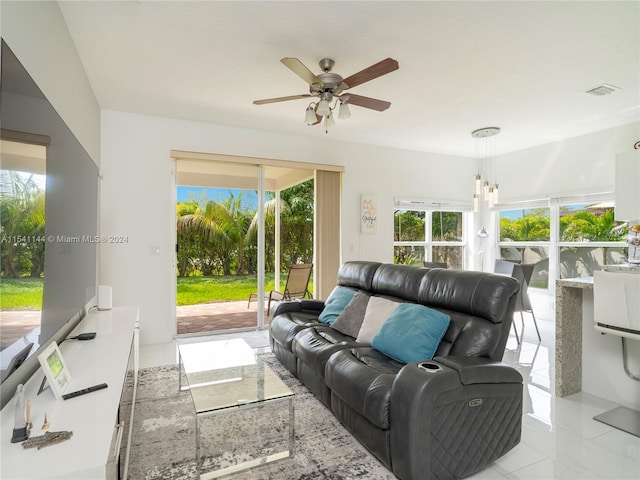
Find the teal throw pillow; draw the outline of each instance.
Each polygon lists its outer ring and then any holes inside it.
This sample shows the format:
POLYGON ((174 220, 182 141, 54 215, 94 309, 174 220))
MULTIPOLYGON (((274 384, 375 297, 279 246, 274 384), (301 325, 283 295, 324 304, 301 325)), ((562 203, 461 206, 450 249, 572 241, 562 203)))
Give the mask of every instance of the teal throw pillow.
POLYGON ((405 363, 432 359, 440 342, 448 328, 450 320, 449 316, 433 309, 420 305, 408 303, 401 303, 382 326, 371 342, 372 347, 388 356, 405 363))
POLYGON ((320 322, 331 325, 337 318, 356 293, 356 291, 342 286, 336 286, 327 300, 324 308, 318 318, 320 322))

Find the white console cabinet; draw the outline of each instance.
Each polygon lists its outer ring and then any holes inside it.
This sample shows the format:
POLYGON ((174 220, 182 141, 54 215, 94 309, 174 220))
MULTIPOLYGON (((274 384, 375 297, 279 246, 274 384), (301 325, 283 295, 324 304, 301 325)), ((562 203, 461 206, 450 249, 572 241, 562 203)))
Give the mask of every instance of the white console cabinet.
POLYGON ((93 340, 67 340, 59 346, 72 378, 68 392, 79 390, 101 383, 107 383, 108 388, 65 400, 56 400, 49 387, 37 395, 44 374, 40 368, 25 384, 25 399, 31 398, 32 437, 44 434, 42 428, 45 411, 50 425, 49 431, 72 431, 73 435, 69 440, 40 449, 23 449, 21 443, 10 443, 14 422, 14 404, 10 401, 0 413, 1 455, 0 478, 5 480, 40 479, 80 479, 84 480, 125 478, 126 474, 138 372, 138 307, 119 307, 106 311, 91 311, 69 336, 87 332, 97 332, 93 340), (127 404, 127 409, 120 409, 121 402, 127 404))

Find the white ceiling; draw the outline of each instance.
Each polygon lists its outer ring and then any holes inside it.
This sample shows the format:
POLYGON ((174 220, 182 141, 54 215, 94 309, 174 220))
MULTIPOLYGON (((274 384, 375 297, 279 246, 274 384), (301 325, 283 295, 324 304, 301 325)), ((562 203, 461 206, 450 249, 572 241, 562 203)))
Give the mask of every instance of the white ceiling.
POLYGON ((502 129, 497 143, 500 154, 640 120, 640 1, 561 2, 361 1, 317 2, 123 1, 62 1, 60 6, 101 108, 186 119, 300 135, 473 157, 475 145, 470 132, 481 127, 496 126, 502 129), (399 62, 399 70, 354 88, 351 92, 392 102, 388 111, 378 112, 351 106, 351 119, 339 121, 326 135, 322 127, 304 125, 305 99, 255 106, 252 100, 308 93, 307 84, 279 62, 282 57, 297 57, 315 73, 319 73, 318 61, 327 56, 337 61, 333 71, 346 77, 390 56, 399 62), (610 95, 597 97, 583 93, 605 82, 621 88, 610 95))

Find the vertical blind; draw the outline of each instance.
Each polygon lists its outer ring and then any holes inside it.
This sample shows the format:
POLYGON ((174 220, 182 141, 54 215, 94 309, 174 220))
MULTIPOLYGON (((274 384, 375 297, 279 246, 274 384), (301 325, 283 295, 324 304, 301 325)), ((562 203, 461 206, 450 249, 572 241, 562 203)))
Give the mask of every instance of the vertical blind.
POLYGON ((314 267, 314 298, 326 299, 336 284, 341 258, 340 251, 341 172, 316 170, 315 175, 315 202, 314 235, 315 254, 314 267))

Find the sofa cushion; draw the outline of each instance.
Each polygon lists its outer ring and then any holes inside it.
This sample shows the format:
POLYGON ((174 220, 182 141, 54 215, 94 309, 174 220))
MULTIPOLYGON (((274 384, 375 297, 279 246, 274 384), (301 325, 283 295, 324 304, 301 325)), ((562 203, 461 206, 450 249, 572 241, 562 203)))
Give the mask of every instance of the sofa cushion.
POLYGON ((355 338, 359 332, 363 322, 370 296, 362 292, 356 292, 351 300, 340 314, 331 327, 345 334, 355 338))
POLYGON ((371 342, 373 348, 399 361, 406 363, 433 358, 437 348, 449 325, 450 318, 441 312, 416 304, 403 303, 398 305, 389 318, 382 326, 371 342))
POLYGON ((337 395, 356 412, 367 419, 377 427, 383 429, 390 429, 390 401, 392 388, 396 375, 404 365, 390 358, 371 348, 363 347, 342 350, 332 355, 326 366, 325 375, 325 380, 333 395, 337 395))
POLYGON ((326 324, 331 324, 335 321, 346 306, 352 299, 356 292, 355 290, 341 286, 336 286, 333 290, 326 302, 324 308, 318 317, 319 321, 326 324))
POLYGON ((362 325, 357 336, 356 341, 362 343, 371 343, 372 339, 380 329, 386 320, 390 317, 394 310, 398 307, 399 303, 387 299, 382 297, 376 297, 374 296, 369 299, 362 325))
POLYGON ((301 331, 294 339, 292 343, 292 350, 294 354, 314 372, 320 377, 324 378, 325 365, 329 357, 335 352, 339 350, 356 346, 355 341, 351 338, 346 336, 340 332, 325 325, 320 324, 317 326, 301 331))
POLYGON ((321 325, 317 320, 317 315, 310 312, 295 311, 275 316, 271 321, 269 327, 270 337, 274 339, 288 350, 291 351, 291 346, 293 339, 298 332, 308 328, 312 325, 321 325))

